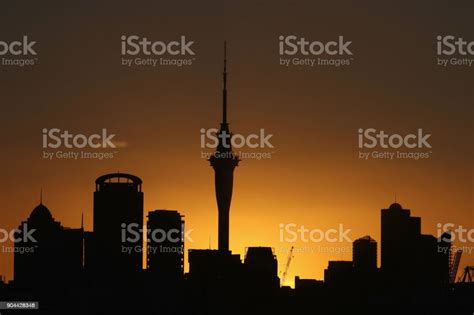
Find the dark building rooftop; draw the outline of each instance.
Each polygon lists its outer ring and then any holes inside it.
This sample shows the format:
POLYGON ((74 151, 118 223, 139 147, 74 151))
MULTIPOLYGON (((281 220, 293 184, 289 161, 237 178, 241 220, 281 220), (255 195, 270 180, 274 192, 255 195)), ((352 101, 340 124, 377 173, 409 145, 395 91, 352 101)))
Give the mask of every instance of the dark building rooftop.
POLYGON ((98 177, 95 182, 96 184, 96 191, 100 191, 100 190, 111 186, 112 185, 115 187, 120 185, 136 187, 137 190, 141 192, 142 180, 138 177, 130 174, 122 173, 111 173, 98 177))
POLYGON ((394 210, 401 210, 403 209, 401 205, 400 204, 395 202, 396 203, 392 203, 389 208, 389 209, 394 210))
POLYGON ((36 222, 49 221, 54 221, 53 217, 49 209, 41 203, 33 209, 29 217, 29 220, 38 221, 36 222))

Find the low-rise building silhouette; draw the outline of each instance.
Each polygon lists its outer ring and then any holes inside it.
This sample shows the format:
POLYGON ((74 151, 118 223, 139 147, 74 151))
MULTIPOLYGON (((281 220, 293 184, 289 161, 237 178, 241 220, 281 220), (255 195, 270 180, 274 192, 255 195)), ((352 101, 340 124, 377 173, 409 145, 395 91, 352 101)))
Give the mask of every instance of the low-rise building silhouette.
POLYGON ((336 288, 334 289, 348 288, 349 286, 354 284, 354 270, 352 261, 329 261, 327 269, 324 270, 324 282, 328 288, 336 288))
POLYGON ((198 282, 202 285, 212 285, 224 282, 233 282, 242 280, 241 276, 242 274, 242 263, 238 254, 233 254, 219 250, 203 249, 192 249, 188 251, 189 271, 188 279, 194 282, 198 282))
POLYGON ((275 290, 279 287, 278 268, 277 258, 274 253, 273 249, 270 247, 249 247, 247 249, 244 261, 245 273, 251 288, 259 290, 275 290))
POLYGON ((298 277, 300 276, 295 276, 295 290, 299 290, 306 291, 315 292, 322 291, 324 288, 324 281, 320 280, 312 279, 305 279, 298 277))

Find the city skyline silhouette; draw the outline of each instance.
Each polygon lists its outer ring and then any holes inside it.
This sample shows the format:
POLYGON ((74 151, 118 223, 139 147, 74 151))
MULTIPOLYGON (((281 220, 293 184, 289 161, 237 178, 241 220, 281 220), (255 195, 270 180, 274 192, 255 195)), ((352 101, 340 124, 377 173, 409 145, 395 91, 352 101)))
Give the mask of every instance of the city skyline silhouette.
MULTIPOLYGON (((452 222, 458 225, 468 225, 472 216, 469 206, 469 193, 466 184, 466 171, 449 169, 450 174, 459 174, 460 181, 454 184, 457 189, 446 190, 448 183, 440 183, 433 188, 428 184, 431 180, 424 171, 441 162, 438 157, 428 160, 417 172, 420 176, 407 177, 416 165, 406 161, 371 161, 372 168, 357 160, 345 165, 347 158, 329 157, 325 145, 318 154, 299 152, 299 148, 308 148, 307 143, 301 143, 296 139, 304 139, 317 149, 319 144, 328 145, 328 141, 296 137, 294 141, 283 141, 282 137, 292 135, 294 131, 282 129, 274 136, 279 141, 274 159, 264 161, 246 160, 234 188, 241 192, 238 198, 233 198, 234 220, 230 227, 240 237, 229 240, 235 251, 243 255, 247 246, 255 239, 262 239, 262 245, 274 247, 283 257, 289 248, 279 248, 278 227, 280 223, 290 223, 305 224, 312 221, 310 228, 329 229, 340 223, 348 224, 354 232, 354 237, 367 234, 380 240, 379 230, 366 222, 378 222, 377 214, 370 209, 377 209, 398 192, 399 198, 414 209, 416 215, 427 217, 423 230, 433 235, 437 234, 437 224, 452 222), (271 224, 261 226, 258 222, 266 220, 270 216, 271 224), (302 209, 289 216, 287 209, 302 209), (251 215, 259 217, 252 221, 245 220, 251 215), (365 176, 370 176, 374 182, 365 182, 365 176), (444 210, 449 207, 457 210, 450 213, 444 210), (269 178, 264 186, 260 178, 269 178), (279 171, 285 175, 285 180, 281 180, 279 171), (431 198, 433 189, 438 199, 431 198), (281 169, 280 164, 288 165, 287 169, 281 169), (380 171, 383 162, 386 170, 380 171), (356 169, 353 175, 347 171, 356 169), (392 181, 387 181, 386 177, 391 176, 392 181), (432 211, 438 215, 428 216, 432 211), (320 163, 311 163, 314 158, 320 163), (420 189, 421 194, 414 194, 420 189)), ((209 191, 210 179, 201 161, 189 154, 196 151, 199 140, 196 130, 203 126, 214 127, 222 111, 215 110, 222 105, 215 101, 212 106, 207 105, 205 123, 186 122, 195 127, 179 137, 178 145, 160 142, 155 148, 156 152, 136 152, 139 142, 120 149, 118 157, 109 161, 108 170, 125 169, 137 174, 147 174, 147 182, 154 191, 145 202, 145 212, 157 207, 181 209, 184 214, 191 218, 188 226, 209 226, 202 233, 197 230, 197 248, 208 247, 209 239, 212 248, 217 247, 218 233, 213 227, 217 218, 213 215, 214 200, 209 191), (186 147, 183 155, 189 158, 184 159, 176 155, 171 159, 159 150, 168 147, 172 151, 186 147), (150 171, 144 166, 154 160, 161 162, 156 165, 158 171, 150 171), (193 183, 187 187, 181 180, 185 173, 194 175, 188 178, 193 183), (175 176, 172 168, 164 167, 170 163, 179 165, 184 169, 174 168, 181 176, 175 176), (163 175, 170 182, 164 183, 160 179, 163 175), (199 216, 188 216, 197 211, 199 216), (185 196, 191 198, 192 202, 187 202, 185 196), (143 158, 148 163, 139 163, 143 158), (176 187, 184 188, 181 193, 176 187), (127 149, 132 154, 127 157, 127 149)), ((35 170, 33 180, 45 189, 45 198, 65 225, 75 226, 84 212, 84 226, 90 230, 93 224, 91 206, 92 202, 86 191, 90 178, 104 172, 101 161, 86 161, 56 160, 52 163, 42 160, 40 165, 30 164, 35 170), (71 189, 65 190, 60 198, 51 198, 64 186, 63 177, 56 174, 68 170, 77 176, 77 180, 67 183, 71 189), (77 163, 77 167, 71 168, 69 163, 77 163)), ((321 253, 294 260, 289 279, 293 279, 293 270, 303 270, 303 277, 322 279, 324 268, 328 260, 350 259, 350 251, 335 254, 321 253), (312 268, 315 261, 320 268, 312 268)), ((250 110, 240 98, 245 78, 237 66, 236 73, 232 78, 233 86, 238 85, 231 92, 237 110, 232 111, 234 124, 239 132, 247 133, 255 131, 255 126, 262 126, 266 120, 262 119, 256 124, 247 125, 241 111, 248 114, 250 110)), ((30 202, 13 189, 14 185, 8 185, 4 193, 15 197, 6 199, 6 208, 13 209, 4 214, 5 226, 9 229, 16 227, 19 221, 27 216, 30 202), (19 205, 13 204, 13 200, 19 200, 19 205)), ((10 280, 13 276, 13 267, 8 254, 2 253, 0 273, 10 280)), ((357 131, 351 129, 341 141, 352 150, 350 154, 355 153, 351 146, 356 141, 347 142, 349 138, 355 138, 357 131)), ((149 136, 160 141, 164 138, 173 139, 175 133, 171 129, 162 130, 167 137, 149 136)), ((213 76, 220 82, 221 62, 215 62, 217 66, 213 76)), ((220 83, 215 83, 216 91, 208 89, 215 97, 221 93, 220 83)), ((37 129, 33 134, 36 142, 30 146, 36 149, 38 142, 37 129)), ((458 151, 461 159, 457 167, 463 166, 462 151, 458 151)), ((8 176, 15 182, 13 171, 8 170, 8 176)), ((279 129, 278 125, 272 123, 270 131, 279 129)), ((449 161, 450 157, 444 155, 442 164, 449 161)), ((220 46, 216 58, 222 59, 220 46)), ((473 263, 472 257, 466 257, 469 265, 473 263)), ((30 187, 29 191, 37 191, 38 187, 30 187)), ((410 124, 405 130, 410 131, 414 125, 410 124)), ((266 119, 272 120, 272 115, 267 115, 266 119)), ((436 152, 444 149, 437 146, 436 152)))
MULTIPOLYGON (((379 3, 364 7, 348 1, 325 3, 304 0, 298 5, 277 1, 269 6, 252 2, 190 4, 155 2, 136 7, 131 15, 129 4, 100 6, 90 3, 65 10, 61 2, 47 11, 42 3, 12 3, 5 12, 0 24, 6 31, 0 40, 9 42, 27 37, 35 43, 38 61, 34 67, 1 67, 2 95, 1 128, 5 141, 0 158, 4 177, 0 191, 4 210, 1 215, 2 229, 11 230, 27 217, 37 203, 39 187, 44 187, 44 201, 63 225, 78 228, 83 212, 85 230, 93 229, 93 197, 90 193, 93 179, 100 175, 119 171, 141 176, 146 183, 147 197, 144 203, 144 212, 157 209, 179 209, 193 233, 194 248, 218 248, 218 239, 214 181, 207 157, 201 159, 200 132, 202 128, 218 128, 222 112, 222 44, 225 38, 229 43, 229 114, 232 131, 245 135, 258 133, 261 128, 273 136, 272 159, 245 159, 235 171, 230 226, 229 248, 242 256, 249 245, 274 247, 279 258, 279 270, 283 269, 290 246, 279 246, 279 224, 294 223, 310 229, 332 229, 343 223, 354 239, 368 234, 377 241, 381 240, 378 209, 392 203, 396 193, 401 204, 412 209, 412 215, 423 217, 422 233, 438 235, 437 224, 451 223, 471 229, 474 220, 472 197, 472 95, 469 85, 472 75, 470 67, 440 67, 436 65, 438 35, 452 35, 470 41, 474 35, 469 25, 471 2, 463 1, 457 6, 446 7, 442 1, 424 1, 413 3, 379 3), (431 135, 432 155, 427 159, 413 160, 359 159, 358 137, 360 129, 374 128, 390 134, 416 134, 419 128, 431 135), (290 34, 311 41, 351 40, 352 64, 344 67, 280 67, 279 38, 290 34), (193 65, 184 67, 128 67, 121 64, 121 37, 132 35, 154 41, 193 41, 193 65), (44 128, 88 135, 100 133, 105 127, 119 145, 113 159, 44 159, 43 153, 69 152, 68 148, 51 149, 41 147, 44 128), (182 12, 171 17, 168 12, 182 12)), ((351 245, 347 243, 337 252, 296 252, 288 273, 287 284, 294 286, 295 270, 302 278, 323 279, 328 260, 351 260, 351 245)), ((0 274, 13 280, 12 255, 1 252, 0 257, 0 274)), ((474 257, 465 253, 462 262, 473 266, 474 257)), ((299 241, 295 246, 299 249, 308 244, 299 241)))
MULTIPOLYGON (((214 153, 206 162, 213 167, 216 205, 218 248, 189 248, 186 262, 186 219, 192 215, 183 216, 180 210, 168 210, 155 207, 145 210, 144 202, 146 190, 142 188, 142 178, 133 174, 118 172, 97 176, 93 193, 93 229, 84 228, 82 215, 80 228, 69 228, 57 220, 43 202, 43 188, 40 194, 40 203, 20 225, 15 233, 14 254, 14 279, 6 283, 1 282, 0 293, 9 301, 39 301, 39 313, 60 314, 66 311, 76 314, 103 314, 110 311, 168 314, 218 314, 222 312, 240 314, 246 309, 250 315, 266 309, 275 314, 285 313, 292 309, 301 311, 309 308, 315 298, 320 300, 318 308, 321 312, 344 313, 348 310, 386 310, 396 306, 407 309, 407 313, 429 312, 444 313, 456 302, 455 313, 464 314, 474 309, 471 297, 474 291, 470 268, 464 269, 465 262, 461 259, 460 277, 456 276, 459 260, 451 238, 455 231, 441 230, 441 235, 424 234, 421 219, 396 201, 380 211, 380 240, 365 233, 350 243, 352 259, 328 259, 323 279, 301 277, 298 270, 294 271, 294 290, 280 281, 286 276, 292 259, 298 259, 293 242, 280 239, 281 246, 288 245, 292 247, 282 276, 277 264, 286 258, 273 247, 260 244, 258 238, 248 245, 244 255, 233 252, 229 240, 239 234, 231 231, 231 201, 233 194, 234 169, 241 160, 221 138, 214 153), (333 304, 342 301, 341 308, 335 310, 333 304), (163 238, 156 238, 155 231, 162 231, 163 238), (436 302, 427 305, 425 300, 434 298, 436 302), (32 227, 32 239, 26 236, 32 227), (151 302, 157 296, 159 303, 151 302), (148 237, 144 239, 145 226, 148 237), (71 310, 73 304, 78 306, 71 310)), ((233 137, 228 124, 226 43, 224 43, 224 63, 222 97, 222 120, 218 134, 233 137)))
POLYGON ((377 267, 378 242, 368 235, 353 241, 352 261, 329 261, 323 280, 295 277, 294 293, 280 281, 275 252, 271 247, 248 247, 244 258, 230 250, 190 249, 188 254, 189 272, 185 273, 183 268, 185 241, 185 221, 178 211, 164 210, 150 211, 147 222, 137 222, 139 229, 147 226, 152 234, 154 230, 175 231, 180 241, 176 242, 167 238, 157 240, 151 235, 145 243, 141 238, 131 241, 124 238, 125 225, 135 224, 136 218, 126 224, 121 223, 143 205, 142 179, 132 174, 113 173, 101 176, 96 180, 97 190, 94 194, 94 212, 97 217, 104 215, 93 231, 62 226, 40 199, 40 203, 20 226, 15 235, 21 239, 29 228, 35 228, 34 241, 15 242, 15 279, 7 284, 1 282, 0 293, 11 301, 33 300, 39 302, 41 314, 63 313, 75 301, 81 304, 71 314, 99 314, 109 309, 169 314, 200 313, 216 314, 228 303, 234 304, 236 315, 249 305, 271 309, 273 313, 285 313, 277 305, 282 302, 285 308, 304 310, 314 298, 325 298, 319 309, 325 313, 333 307, 326 302, 341 299, 345 300, 337 314, 348 308, 355 310, 374 310, 394 306, 407 308, 407 313, 426 311, 442 314, 457 302, 455 314, 466 314, 474 309, 474 305, 470 297, 473 293, 472 270, 458 271, 461 276, 450 279, 457 249, 451 250, 451 232, 447 231, 439 239, 421 233, 420 217, 414 217, 398 203, 392 203, 387 209, 381 209, 382 237, 381 245, 382 265, 377 267), (145 304, 137 309, 136 303, 146 296, 145 292, 157 294, 166 299, 163 305, 145 304), (103 302, 118 296, 125 296, 128 303, 104 306, 103 302), (430 296, 436 296, 443 300, 428 306, 422 301, 430 296), (147 253, 147 267, 142 270, 142 249, 145 244, 147 253), (183 298, 192 303, 179 308, 173 305, 183 298), (71 292, 60 303, 56 300, 65 289, 71 292), (176 251, 163 250, 163 245, 180 249, 176 251), (101 235, 104 228, 109 238, 104 242, 101 235), (87 293, 79 293, 87 288, 95 288, 87 293), (135 248, 129 252, 123 248, 135 248), (299 305, 294 304, 297 297, 299 305), (160 249, 157 253, 153 246, 160 249))

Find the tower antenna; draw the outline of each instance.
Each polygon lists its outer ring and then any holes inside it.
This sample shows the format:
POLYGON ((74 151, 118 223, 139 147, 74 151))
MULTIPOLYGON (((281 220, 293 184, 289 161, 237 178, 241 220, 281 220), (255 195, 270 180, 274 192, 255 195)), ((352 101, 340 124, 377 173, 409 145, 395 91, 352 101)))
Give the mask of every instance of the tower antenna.
POLYGON ((224 41, 224 62, 223 81, 223 111, 222 124, 227 124, 227 43, 228 42, 224 41))

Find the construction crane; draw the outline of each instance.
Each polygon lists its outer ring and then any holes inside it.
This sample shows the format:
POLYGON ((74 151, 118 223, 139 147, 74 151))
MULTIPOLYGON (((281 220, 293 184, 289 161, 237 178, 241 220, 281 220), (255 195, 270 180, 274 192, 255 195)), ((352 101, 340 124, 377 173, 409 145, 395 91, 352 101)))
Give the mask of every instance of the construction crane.
POLYGON ((458 269, 462 254, 462 249, 458 249, 455 253, 454 257, 451 264, 449 274, 449 283, 454 283, 455 281, 458 269))
POLYGON ((289 252, 289 253, 287 261, 284 272, 283 273, 281 281, 281 285, 283 285, 285 284, 286 276, 287 276, 290 264, 293 257, 293 254, 294 246, 292 246, 289 252))
POLYGON ((474 278, 473 273, 474 275, 474 266, 467 266, 464 268, 464 272, 462 276, 461 278, 460 276, 460 281, 458 282, 468 283, 472 283, 474 278))

